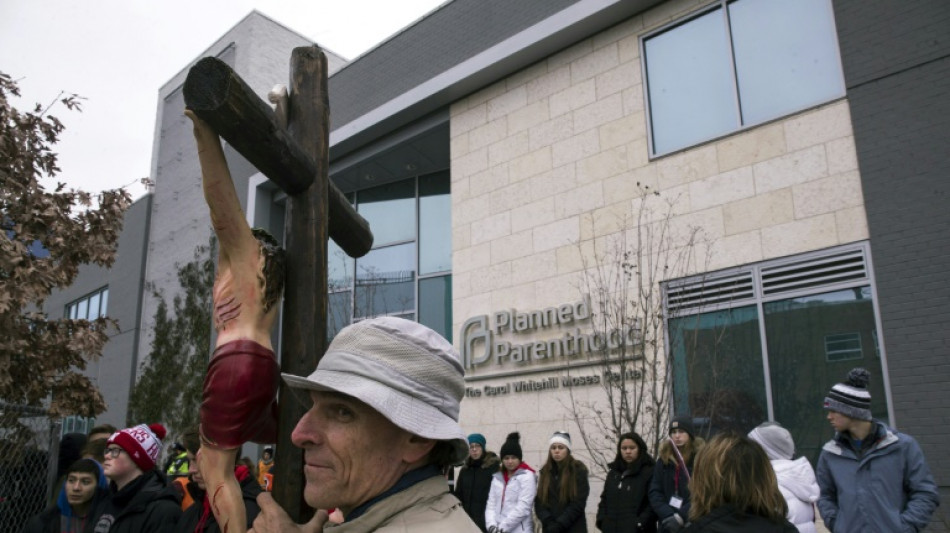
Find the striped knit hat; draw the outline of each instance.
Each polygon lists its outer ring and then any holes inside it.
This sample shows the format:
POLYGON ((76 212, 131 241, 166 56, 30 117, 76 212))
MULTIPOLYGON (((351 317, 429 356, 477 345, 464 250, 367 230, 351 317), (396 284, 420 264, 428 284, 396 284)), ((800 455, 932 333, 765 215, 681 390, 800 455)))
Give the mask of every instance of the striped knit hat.
POLYGON ((872 415, 870 410, 871 398, 868 388, 870 373, 865 368, 854 368, 849 373, 845 382, 834 385, 824 400, 824 408, 844 415, 854 419, 868 421, 872 420, 872 415))

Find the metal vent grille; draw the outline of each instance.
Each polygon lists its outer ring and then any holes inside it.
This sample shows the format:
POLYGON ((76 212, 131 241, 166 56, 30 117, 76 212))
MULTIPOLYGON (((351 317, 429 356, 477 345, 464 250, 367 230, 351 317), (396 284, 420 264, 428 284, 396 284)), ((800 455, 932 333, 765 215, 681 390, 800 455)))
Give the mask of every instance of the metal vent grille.
POLYGON ((703 278, 690 280, 680 284, 667 286, 667 307, 669 312, 673 314, 689 309, 706 307, 735 302, 739 300, 752 299, 754 295, 753 277, 750 271, 744 271, 721 276, 703 278))
POLYGON ((765 296, 800 290, 818 286, 824 286, 838 283, 868 280, 867 266, 864 249, 855 249, 833 254, 775 266, 762 268, 761 272, 763 296, 765 296))

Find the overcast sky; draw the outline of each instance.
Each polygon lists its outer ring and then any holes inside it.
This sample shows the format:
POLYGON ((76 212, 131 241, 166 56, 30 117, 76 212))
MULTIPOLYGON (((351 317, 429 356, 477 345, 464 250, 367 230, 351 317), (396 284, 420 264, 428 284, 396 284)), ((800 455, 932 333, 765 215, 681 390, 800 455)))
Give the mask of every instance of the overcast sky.
POLYGON ((125 0, 0 0, 0 70, 18 81, 23 96, 15 105, 22 111, 31 110, 35 103, 51 103, 61 91, 86 97, 82 113, 69 112, 59 105, 50 112, 64 122, 66 130, 54 150, 60 155, 58 180, 72 187, 92 192, 125 186, 136 199, 146 192, 138 180, 149 175, 159 88, 255 8, 257 10, 345 58, 353 59, 442 4, 445 0, 125 0))

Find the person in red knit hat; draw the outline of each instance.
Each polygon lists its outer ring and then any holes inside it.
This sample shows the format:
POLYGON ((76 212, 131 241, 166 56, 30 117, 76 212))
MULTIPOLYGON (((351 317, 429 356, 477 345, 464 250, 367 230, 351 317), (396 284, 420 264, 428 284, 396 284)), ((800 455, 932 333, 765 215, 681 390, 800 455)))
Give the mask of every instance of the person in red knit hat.
POLYGON ((94 518, 94 532, 101 533, 151 532, 168 530, 176 524, 181 514, 179 496, 175 490, 168 486, 167 479, 154 467, 162 451, 162 440, 167 432, 161 424, 140 425, 118 431, 107 440, 103 470, 110 483, 110 493, 94 518))

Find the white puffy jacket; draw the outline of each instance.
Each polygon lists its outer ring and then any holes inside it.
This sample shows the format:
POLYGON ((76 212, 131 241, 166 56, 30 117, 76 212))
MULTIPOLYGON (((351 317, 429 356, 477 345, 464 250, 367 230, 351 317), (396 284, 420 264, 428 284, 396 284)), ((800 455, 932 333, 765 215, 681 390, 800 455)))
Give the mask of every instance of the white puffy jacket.
POLYGON ((800 533, 816 533, 814 503, 818 500, 820 493, 814 470, 806 458, 801 457, 795 460, 776 459, 771 461, 775 472, 780 490, 787 502, 789 511, 787 519, 796 526, 800 533))
POLYGON ((485 513, 485 523, 488 528, 494 526, 505 533, 533 533, 534 529, 532 515, 533 505, 537 489, 536 473, 526 464, 522 463, 509 478, 506 485, 502 471, 496 472, 493 476, 485 513))

